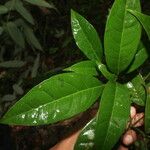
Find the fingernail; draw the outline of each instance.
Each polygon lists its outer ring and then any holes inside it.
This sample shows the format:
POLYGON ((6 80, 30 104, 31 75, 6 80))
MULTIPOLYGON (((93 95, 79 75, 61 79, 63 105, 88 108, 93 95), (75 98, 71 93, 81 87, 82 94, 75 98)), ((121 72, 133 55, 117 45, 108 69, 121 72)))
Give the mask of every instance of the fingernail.
POLYGON ((133 137, 130 135, 126 135, 125 140, 125 144, 128 145, 132 143, 133 141, 133 137))

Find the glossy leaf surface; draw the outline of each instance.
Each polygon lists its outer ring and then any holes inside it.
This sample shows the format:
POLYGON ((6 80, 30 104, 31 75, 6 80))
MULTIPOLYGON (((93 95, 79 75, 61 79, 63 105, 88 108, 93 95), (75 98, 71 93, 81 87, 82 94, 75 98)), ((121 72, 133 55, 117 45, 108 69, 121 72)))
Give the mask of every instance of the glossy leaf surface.
POLYGON ((93 77, 80 75, 73 73, 64 73, 66 74, 61 74, 53 77, 44 81, 35 87, 31 90, 7 112, 4 116, 0 121, 0 122, 5 124, 28 125, 38 125, 54 123, 58 121, 66 119, 71 117, 83 111, 84 111, 92 105, 97 99, 101 94, 103 89, 103 85, 100 82, 100 81, 93 77))
POLYGON ((133 0, 135 1, 129 0, 116 0, 114 3, 109 15, 107 21, 105 32, 104 42, 106 61, 109 69, 114 73, 118 74, 122 71, 126 69, 131 62, 137 50, 137 46, 138 46, 141 34, 141 26, 134 16, 131 15, 127 10, 127 9, 131 9, 135 10, 140 11, 140 0, 133 0))
POLYGON ((150 134, 150 83, 147 87, 147 97, 145 111, 145 129, 146 133, 150 134))
POLYGON ((96 118, 93 118, 90 122, 86 124, 86 125, 82 130, 76 143, 74 150, 94 150, 94 140, 95 136, 96 122, 96 118))
POLYGON ((94 62, 90 61, 84 61, 77 63, 73 65, 72 66, 65 69, 63 70, 65 71, 69 71, 81 74, 88 75, 97 76, 98 74, 96 68, 96 64, 94 62))
POLYGON ((129 73, 135 70, 139 67, 145 62, 148 57, 148 53, 146 49, 142 43, 140 42, 138 49, 138 50, 131 65, 128 71, 128 73, 129 73))
POLYGON ((99 71, 103 74, 106 79, 114 81, 115 79, 116 81, 117 76, 116 75, 111 73, 112 72, 109 72, 107 67, 105 67, 107 66, 101 63, 97 63, 99 71))
POLYGON ((125 86, 118 83, 112 82, 108 82, 105 87, 101 98, 100 107, 98 114, 97 120, 96 131, 96 140, 95 138, 96 144, 96 149, 94 150, 100 150, 98 149, 105 150, 111 150, 114 145, 115 145, 124 131, 129 118, 130 111, 130 107, 129 92, 128 90, 125 86))
POLYGON ((0 5, 0 16, 2 14, 6 14, 8 11, 7 7, 6 7, 2 5, 0 5))
POLYGON ((149 38, 150 41, 150 16, 144 14, 137 11, 131 10, 128 11, 133 14, 140 22, 145 30, 149 38))
POLYGON ((31 4, 43 7, 51 8, 55 7, 49 4, 49 3, 44 0, 23 0, 31 4))
POLYGON ((145 86, 144 88, 145 84, 143 77, 140 75, 139 75, 137 76, 131 81, 127 83, 127 87, 130 91, 131 99, 132 102, 137 104, 141 106, 145 106, 146 96, 145 86))
POLYGON ((11 37, 14 41, 14 42, 20 46, 20 47, 24 48, 25 47, 25 43, 22 32, 20 31, 18 27, 17 27, 15 23, 11 22, 8 22, 6 25, 6 29, 11 37))
POLYGON ((102 46, 98 35, 95 29, 94 28, 86 19, 76 12, 72 10, 71 13, 71 19, 72 29, 73 35, 75 39, 77 45, 84 54, 90 59, 94 61, 96 61, 100 62, 102 57, 102 46))
POLYGON ((15 7, 16 11, 24 18, 29 22, 29 23, 34 24, 34 20, 32 16, 28 10, 24 7, 22 2, 18 0, 17 2, 16 0, 15 7))

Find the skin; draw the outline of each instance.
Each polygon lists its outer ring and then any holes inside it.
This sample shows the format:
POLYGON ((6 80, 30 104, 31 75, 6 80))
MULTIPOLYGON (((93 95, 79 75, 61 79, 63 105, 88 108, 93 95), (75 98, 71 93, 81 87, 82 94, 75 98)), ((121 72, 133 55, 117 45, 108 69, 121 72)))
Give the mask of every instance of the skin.
MULTIPOLYGON (((128 124, 127 126, 127 130, 129 127, 129 131, 128 129, 124 135, 123 134, 122 141, 123 145, 120 145, 118 149, 119 150, 128 150, 128 147, 127 146, 131 145, 133 143, 137 140, 137 135, 135 131, 130 129, 131 126, 138 127, 143 125, 144 119, 143 121, 144 115, 144 113, 137 113, 135 108, 132 105, 131 107, 130 114, 131 120, 128 124)), ((48 150, 73 150, 74 148, 74 146, 79 135, 81 131, 79 131, 77 132, 72 135, 61 141, 53 147, 50 149, 48 150)))

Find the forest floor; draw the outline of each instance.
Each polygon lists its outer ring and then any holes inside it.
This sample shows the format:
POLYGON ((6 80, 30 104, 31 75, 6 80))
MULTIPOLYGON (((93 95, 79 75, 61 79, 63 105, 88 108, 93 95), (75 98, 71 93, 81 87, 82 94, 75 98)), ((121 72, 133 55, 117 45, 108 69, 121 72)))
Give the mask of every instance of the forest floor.
MULTIPOLYGON (((15 56, 27 61, 26 65, 20 68, 0 68, 0 117, 17 101, 34 86, 53 75, 61 73, 63 69, 75 63, 86 59, 76 46, 73 37, 71 33, 70 20, 70 9, 73 8, 84 16, 92 23, 99 33, 99 35, 103 41, 103 36, 106 18, 108 12, 108 8, 110 8, 113 1, 111 0, 101 1, 101 2, 89 0, 90 1, 83 0, 82 2, 79 0, 75 1, 73 0, 69 1, 61 0, 54 1, 55 6, 59 11, 59 13, 54 12, 43 9, 40 11, 35 9, 35 16, 34 16, 38 23, 38 28, 36 32, 45 50, 44 53, 30 50, 32 48, 28 48, 20 53, 14 54, 9 46, 4 53, 4 59, 7 60, 11 59, 15 56), (13 87, 20 82, 22 93, 17 93, 14 98, 12 96, 15 91, 13 87), (6 97, 9 98, 9 100, 6 100, 6 97)), ((0 150, 46 150, 56 144, 57 142, 83 127, 96 113, 98 105, 96 102, 90 109, 85 112, 78 115, 70 119, 51 125, 39 126, 35 127, 19 126, 14 126, 0 125, 0 150)), ((150 9, 150 2, 145 1, 147 2, 143 2, 143 8, 147 14, 150 14, 149 7, 150 9)), ((143 69, 145 70, 149 69, 149 65, 148 68, 143 69)))

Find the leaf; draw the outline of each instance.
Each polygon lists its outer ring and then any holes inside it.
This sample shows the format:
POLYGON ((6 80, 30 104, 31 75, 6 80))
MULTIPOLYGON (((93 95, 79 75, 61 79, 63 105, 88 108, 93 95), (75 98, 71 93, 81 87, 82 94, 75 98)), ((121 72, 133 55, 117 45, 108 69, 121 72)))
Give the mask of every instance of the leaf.
POLYGON ((2 98, 2 101, 5 102, 9 102, 10 100, 10 102, 15 100, 16 98, 17 97, 13 94, 6 94, 8 95, 4 95, 2 98))
POLYGON ((27 25, 24 23, 23 24, 23 31, 27 40, 28 43, 32 46, 33 46, 37 49, 42 51, 42 47, 38 40, 33 31, 33 29, 32 29, 27 25))
POLYGON ((84 111, 88 108, 98 99, 101 94, 103 89, 103 85, 100 82, 100 81, 93 77, 89 76, 85 76, 72 73, 67 73, 63 74, 57 75, 51 78, 44 81, 35 87, 31 90, 7 112, 4 116, 0 121, 0 122, 5 124, 24 125, 38 125, 54 123, 71 117, 79 113, 84 111))
POLYGON ((147 88, 147 97, 145 109, 145 123, 144 121, 145 125, 145 132, 148 134, 150 134, 150 84, 147 88))
POLYGON ((137 149, 135 146, 135 149, 144 150, 149 150, 148 146, 149 148, 148 143, 147 141, 149 140, 145 141, 147 140, 139 140, 136 142, 138 142, 137 146, 138 144, 137 149))
POLYGON ((144 79, 143 79, 142 75, 138 74, 140 75, 137 75, 135 78, 131 79, 133 80, 127 83, 127 87, 130 91, 131 99, 132 102, 138 104, 136 105, 145 106, 146 96, 145 85, 144 79))
POLYGON ((116 0, 114 3, 112 8, 108 17, 105 31, 104 42, 106 60, 109 70, 117 74, 126 69, 133 59, 135 54, 137 50, 138 45, 140 41, 141 33, 141 28, 140 24, 136 19, 135 17, 130 14, 127 10, 128 9, 133 9, 139 11, 140 11, 140 0, 133 0, 135 1, 129 0, 116 0))
POLYGON ((25 92, 23 90, 18 84, 14 84, 13 86, 13 90, 14 90, 16 94, 21 95, 25 92))
POLYGON ((7 1, 5 4, 5 8, 6 6, 8 10, 9 11, 15 10, 15 4, 14 0, 9 0, 11 1, 7 1))
POLYGON ((40 58, 40 54, 38 54, 36 58, 32 69, 31 76, 33 78, 37 76, 39 65, 40 58))
POLYGON ((6 8, 4 5, 0 5, 0 15, 5 14, 8 12, 7 6, 6 8))
POLYGON ((75 146, 74 150, 94 150, 94 144, 95 134, 96 122, 96 118, 93 118, 90 122, 86 124, 86 125, 82 130, 75 145, 75 146))
POLYGON ((108 82, 105 86, 101 99, 100 106, 100 108, 98 112, 97 122, 96 129, 96 139, 95 137, 96 150, 100 150, 98 149, 101 148, 101 150, 111 150, 112 148, 117 142, 123 133, 126 127, 129 117, 130 111, 130 107, 129 92, 127 88, 125 86, 118 83, 112 82, 108 82))
POLYGON ((102 73, 107 80, 116 81, 117 77, 116 75, 111 73, 112 72, 109 72, 106 66, 107 65, 105 65, 101 63, 97 63, 99 71, 102 73))
POLYGON ((18 13, 30 23, 33 25, 34 25, 34 20, 32 16, 28 10, 24 7, 22 2, 18 0, 17 0, 15 4, 15 8, 18 13))
POLYGON ((0 26, 0 37, 2 35, 4 30, 3 27, 0 26))
POLYGON ((128 73, 129 73, 135 70, 139 67, 145 62, 148 57, 148 53, 142 42, 140 42, 138 49, 138 50, 131 65, 128 71, 128 73))
POLYGON ((55 9, 55 7, 54 6, 49 4, 49 3, 44 0, 23 0, 31 4, 43 7, 51 8, 55 9))
POLYGON ((24 48, 25 46, 24 38, 21 31, 19 29, 16 25, 16 24, 10 21, 10 23, 9 21, 6 25, 6 29, 11 37, 14 41, 14 42, 20 46, 20 47, 24 48))
POLYGON ((132 14, 139 20, 146 32, 148 36, 148 37, 150 41, 150 16, 144 14, 140 12, 133 10, 129 10, 131 9, 127 10, 132 14))
POLYGON ((93 26, 84 18, 76 12, 72 10, 71 13, 71 22, 73 35, 77 45, 84 54, 90 59, 94 61, 98 61, 99 62, 101 61, 103 52, 101 43, 97 33, 93 26))
POLYGON ((98 74, 96 68, 96 64, 94 62, 90 61, 84 61, 77 63, 73 65, 72 66, 65 69, 63 70, 65 71, 69 71, 81 74, 88 75, 97 76, 98 74))
POLYGON ((0 65, 1 68, 20 68, 25 65, 26 62, 22 61, 12 60, 13 61, 9 61, 1 62, 0 65))

